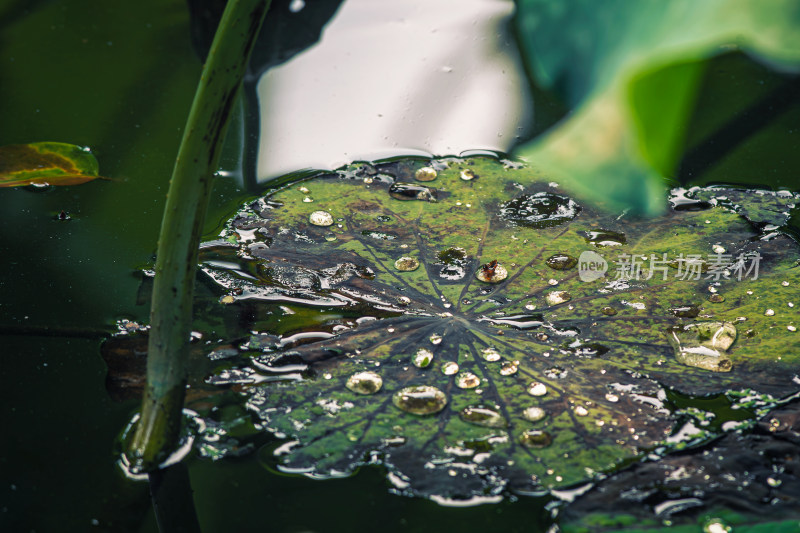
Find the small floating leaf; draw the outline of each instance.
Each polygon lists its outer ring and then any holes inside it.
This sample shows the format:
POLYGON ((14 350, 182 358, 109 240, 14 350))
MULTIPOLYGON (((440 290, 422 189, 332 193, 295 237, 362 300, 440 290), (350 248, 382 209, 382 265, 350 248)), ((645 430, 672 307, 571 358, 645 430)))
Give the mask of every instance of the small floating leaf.
POLYGON ((0 187, 12 187, 28 185, 54 185, 59 186, 78 185, 98 178, 98 162, 89 150, 70 144, 50 142, 0 146, 0 187))

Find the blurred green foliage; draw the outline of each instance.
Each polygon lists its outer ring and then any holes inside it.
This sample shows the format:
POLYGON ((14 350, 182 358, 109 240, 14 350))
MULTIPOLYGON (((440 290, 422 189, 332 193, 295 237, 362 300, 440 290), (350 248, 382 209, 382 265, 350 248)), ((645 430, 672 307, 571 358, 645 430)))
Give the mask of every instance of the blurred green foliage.
POLYGON ((578 195, 614 209, 628 209, 651 216, 662 210, 665 184, 677 178, 693 119, 705 90, 705 72, 713 57, 739 50, 778 73, 796 73, 800 68, 800 42, 795 38, 800 25, 800 4, 795 0, 712 0, 696 2, 690 0, 629 2, 624 0, 600 2, 581 0, 566 3, 543 0, 518 0, 517 29, 526 62, 537 84, 557 91, 570 111, 561 123, 518 150, 518 154, 578 195))

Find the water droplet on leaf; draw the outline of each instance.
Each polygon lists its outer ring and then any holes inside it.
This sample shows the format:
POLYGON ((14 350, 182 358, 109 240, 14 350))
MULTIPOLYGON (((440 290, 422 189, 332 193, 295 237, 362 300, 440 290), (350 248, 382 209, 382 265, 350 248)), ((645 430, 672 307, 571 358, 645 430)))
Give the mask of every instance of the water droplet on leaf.
POLYGON ((500 212, 500 217, 510 222, 524 227, 541 228, 559 225, 575 218, 581 210, 580 206, 571 199, 567 197, 550 193, 542 192, 529 195, 523 195, 513 199, 501 205, 500 212))
POLYGON ((699 308, 692 305, 677 307, 669 309, 676 317, 683 318, 694 318, 698 316, 699 312, 699 308))
POLYGON ((599 230, 595 231, 582 231, 578 233, 585 238, 587 242, 595 246, 602 247, 620 246, 626 243, 626 238, 623 233, 606 230, 599 230))
POLYGON ((416 270, 419 266, 419 262, 416 258, 405 256, 400 258, 395 261, 395 268, 400 271, 412 271, 416 270))
POLYGON ((469 181, 475 178, 475 176, 474 172, 470 169, 463 169, 460 174, 460 178, 465 181, 469 181))
POLYGON ((379 391, 382 386, 382 378, 377 373, 370 371, 355 373, 347 379, 346 386, 351 391, 361 394, 373 394, 379 391))
POLYGON ((554 291, 547 294, 545 299, 548 305, 553 306, 565 303, 571 299, 571 295, 565 291, 554 291))
POLYGON ((555 270, 565 270, 573 268, 577 264, 578 260, 574 257, 567 254, 555 254, 547 259, 545 262, 551 268, 555 270))
POLYGON ((508 424, 501 414, 499 407, 495 406, 491 407, 485 406, 470 406, 463 409, 459 412, 459 417, 464 421, 476 425, 485 427, 500 428, 506 427, 508 424))
POLYGON ((540 397, 538 396, 543 396, 547 394, 547 389, 545 384, 540 382, 534 382, 529 385, 527 391, 530 395, 540 397))
POLYGON ((433 358, 433 352, 425 348, 420 348, 413 357, 412 361, 415 366, 419 368, 424 368, 430 365, 433 358))
POLYGON ((533 406, 526 408, 523 412, 523 417, 527 420, 532 422, 536 422, 541 420, 546 417, 546 413, 544 409, 540 407, 533 406))
POLYGON ((518 365, 512 362, 508 361, 503 363, 500 369, 500 374, 506 376, 512 375, 518 372, 518 365))
POLYGON ((312 225, 319 226, 327 227, 332 225, 334 221, 332 215, 328 212, 319 210, 311 213, 309 217, 309 221, 312 225))
POLYGON ((441 368, 443 374, 448 375, 452 375, 456 374, 459 370, 459 366, 456 362, 448 361, 443 364, 441 368))
POLYGON ((396 182, 389 189, 390 196, 398 200, 411 201, 416 200, 423 201, 436 202, 438 194, 436 189, 410 183, 396 182))
POLYGON ((427 182, 435 180, 437 178, 437 174, 436 170, 430 167, 422 167, 415 172, 415 179, 422 182, 427 182))
POLYGON ((444 393, 440 390, 434 387, 425 385, 407 387, 402 389, 393 395, 393 404, 400 409, 411 414, 422 415, 432 414, 440 411, 447 405, 447 399, 444 393))
POLYGON ((487 347, 481 351, 481 355, 483 359, 490 362, 494 362, 500 360, 501 356, 497 350, 493 347, 487 347))
POLYGON ((477 387, 480 383, 480 378, 474 374, 470 372, 461 372, 456 376, 455 381, 456 385, 460 388, 469 389, 477 387))
POLYGON ((732 368, 731 358, 724 353, 728 350, 735 340, 737 335, 737 331, 734 325, 728 322, 699 322, 669 329, 668 338, 675 351, 676 359, 686 365, 718 372, 729 372, 732 368))
POLYGON ((544 431, 538 430, 527 430, 520 437, 520 443, 524 446, 530 448, 544 448, 548 446, 552 443, 552 438, 550 434, 544 431))

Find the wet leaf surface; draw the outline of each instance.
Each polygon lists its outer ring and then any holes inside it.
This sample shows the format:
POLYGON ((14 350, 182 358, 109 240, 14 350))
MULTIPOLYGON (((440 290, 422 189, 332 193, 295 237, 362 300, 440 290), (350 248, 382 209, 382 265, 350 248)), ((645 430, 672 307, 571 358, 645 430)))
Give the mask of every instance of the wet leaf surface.
POLYGON ((780 407, 765 417, 749 433, 731 432, 702 448, 640 463, 604 481, 596 489, 577 499, 565 512, 564 521, 570 525, 563 531, 616 531, 627 525, 636 523, 643 529, 656 529, 671 522, 693 522, 712 511, 712 515, 731 515, 722 523, 735 527, 749 523, 789 521, 787 532, 797 528, 796 503, 800 497, 800 404, 796 401, 780 407), (766 505, 770 510, 767 518, 763 511, 766 505))
POLYGON ((0 147, 0 187, 12 187, 30 185, 78 185, 98 178, 98 162, 89 150, 71 144, 47 142, 18 145, 8 145, 0 147))
MULTIPOLYGON (((764 228, 762 213, 770 213, 769 224, 799 198, 789 194, 734 190, 736 203, 725 202, 719 189, 674 192, 699 206, 670 210, 657 220, 601 212, 570 199, 559 187, 516 165, 485 158, 395 162, 374 166, 358 166, 293 184, 247 205, 230 222, 218 240, 203 244, 200 261, 215 300, 198 302, 197 315, 206 339, 236 339, 205 384, 220 400, 246 405, 260 430, 286 440, 280 447, 262 449, 262 460, 283 471, 323 477, 346 475, 363 464, 385 464, 394 492, 427 496, 439 500, 495 501, 507 490, 525 494, 595 482, 628 463, 702 445, 725 433, 743 431, 798 388, 797 366, 800 355, 796 311, 800 252, 794 241, 764 228), (716 413, 677 404, 674 395, 721 395, 723 408, 716 413), (608 262, 606 275, 582 282, 590 265, 575 260, 587 252, 608 262), (414 185, 415 171, 426 166, 436 169, 436 179, 414 185), (397 196, 398 182, 416 193, 397 196)), ((204 445, 206 454, 225 455, 223 444, 218 431, 204 445)), ((226 418, 208 411, 207 426, 225 429, 226 418)))

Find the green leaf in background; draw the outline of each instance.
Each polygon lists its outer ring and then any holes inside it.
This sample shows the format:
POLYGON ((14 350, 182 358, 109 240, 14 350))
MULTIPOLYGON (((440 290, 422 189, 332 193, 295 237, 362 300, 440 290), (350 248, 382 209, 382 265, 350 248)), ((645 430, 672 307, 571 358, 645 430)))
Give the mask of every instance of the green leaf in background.
POLYGON ((88 149, 66 143, 42 142, 20 145, 8 145, 0 147, 0 187, 12 187, 30 185, 78 185, 98 178, 98 162, 88 149))
POLYGON ((690 0, 629 2, 624 0, 556 2, 544 0, 518 0, 517 27, 525 58, 537 82, 560 92, 574 112, 548 133, 521 147, 516 153, 579 196, 613 209, 627 209, 653 215, 662 211, 665 178, 673 177, 682 153, 689 123, 707 60, 716 55, 738 49, 780 71, 796 72, 800 67, 800 46, 796 37, 800 24, 800 4, 795 0, 711 0, 699 2, 690 0))
POLYGON ((724 189, 674 190, 671 208, 656 221, 609 213, 568 198, 556 184, 508 161, 451 158, 429 162, 403 160, 374 166, 365 165, 291 184, 248 205, 232 219, 218 240, 204 243, 199 260, 218 299, 197 302, 195 330, 203 332, 210 360, 220 365, 205 381, 191 386, 195 395, 210 394, 191 405, 206 417, 199 445, 204 454, 220 458, 236 447, 222 437, 242 422, 240 409, 233 421, 221 414, 226 402, 247 406, 259 429, 288 440, 279 448, 263 450, 263 460, 285 471, 323 477, 343 475, 368 462, 385 464, 396 492, 448 499, 499 498, 505 489, 531 494, 594 480, 647 453, 651 459, 745 428, 799 389, 794 377, 800 357, 794 297, 800 280, 800 250, 793 240, 772 232, 799 198, 794 194, 724 189), (725 408, 715 413, 676 401, 677 395, 718 395, 725 408), (604 260, 609 264, 606 276, 593 276, 604 260))

